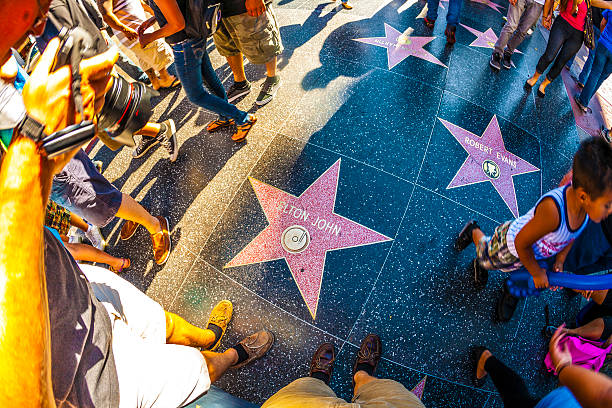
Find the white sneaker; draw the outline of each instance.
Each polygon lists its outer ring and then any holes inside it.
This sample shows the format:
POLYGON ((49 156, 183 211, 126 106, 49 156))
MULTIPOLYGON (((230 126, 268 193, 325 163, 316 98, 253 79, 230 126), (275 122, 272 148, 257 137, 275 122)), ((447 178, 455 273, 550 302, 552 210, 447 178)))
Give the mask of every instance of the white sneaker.
POLYGON ((99 227, 91 225, 89 225, 88 230, 84 234, 94 247, 102 251, 103 251, 106 245, 105 239, 103 237, 99 227))

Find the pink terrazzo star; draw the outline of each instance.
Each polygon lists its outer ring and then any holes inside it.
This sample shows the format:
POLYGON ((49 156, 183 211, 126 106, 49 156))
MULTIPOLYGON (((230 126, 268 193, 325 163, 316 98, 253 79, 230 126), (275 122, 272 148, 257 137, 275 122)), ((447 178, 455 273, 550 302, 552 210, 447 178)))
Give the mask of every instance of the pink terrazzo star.
POLYGON ((249 178, 254 190, 268 221, 269 225, 224 267, 233 267, 281 259, 285 259, 301 294, 314 320, 316 315, 327 251, 372 244, 387 241, 392 239, 335 213, 334 208, 341 160, 338 160, 298 197, 290 194, 253 178, 249 178))
POLYGON ((426 376, 410 391, 414 394, 421 400, 422 400, 426 382, 427 378, 427 376, 426 376))
POLYGON ((356 41, 388 49, 387 50, 388 68, 391 69, 409 56, 414 56, 441 66, 448 67, 440 61, 434 56, 422 48, 436 37, 426 37, 406 36, 389 25, 385 23, 385 37, 381 37, 354 39, 356 41))
POLYGON ((515 217, 519 217, 516 195, 512 176, 538 171, 538 168, 506 150, 497 119, 495 114, 481 137, 474 134, 458 126, 439 118, 442 123, 469 154, 465 161, 448 186, 447 189, 489 181, 507 205, 515 217))
MULTIPOLYGON (((466 25, 460 24, 463 27, 469 31, 477 37, 470 45, 470 46, 486 48, 493 49, 498 39, 498 37, 492 29, 493 28, 489 28, 484 32, 482 32, 466 25)), ((515 52, 522 54, 521 50, 515 50, 515 52)))
POLYGON ((503 8, 504 7, 500 5, 493 2, 489 0, 470 0, 473 2, 482 4, 487 6, 500 13, 502 12, 499 9, 503 8))

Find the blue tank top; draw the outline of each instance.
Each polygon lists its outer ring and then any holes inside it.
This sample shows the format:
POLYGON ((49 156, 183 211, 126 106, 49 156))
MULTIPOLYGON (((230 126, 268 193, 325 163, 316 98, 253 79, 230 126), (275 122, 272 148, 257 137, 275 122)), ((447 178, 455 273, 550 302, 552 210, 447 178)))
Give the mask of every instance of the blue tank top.
POLYGON ((569 219, 567 213, 566 191, 569 185, 549 191, 543 195, 529 212, 513 221, 508 230, 506 238, 508 248, 513 255, 518 256, 515 246, 515 239, 519 232, 534 216, 535 210, 541 201, 547 197, 551 197, 554 201, 558 209, 560 221, 559 226, 556 230, 547 234, 534 243, 532 246, 536 260, 552 257, 561 251, 576 238, 579 236, 586 226, 589 220, 588 214, 585 216, 585 220, 578 229, 572 230, 569 225, 569 219))

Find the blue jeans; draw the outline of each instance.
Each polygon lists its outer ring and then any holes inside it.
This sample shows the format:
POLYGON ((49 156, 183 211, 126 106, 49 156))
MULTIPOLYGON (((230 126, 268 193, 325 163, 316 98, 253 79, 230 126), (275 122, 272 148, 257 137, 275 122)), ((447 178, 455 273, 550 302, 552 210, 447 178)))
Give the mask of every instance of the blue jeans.
POLYGON ((211 63, 206 50, 206 39, 188 40, 171 45, 174 55, 176 71, 189 100, 196 105, 218 114, 221 119, 231 118, 235 120, 237 125, 243 125, 248 120, 248 113, 240 110, 228 102, 226 92, 211 63), (213 95, 205 89, 204 84, 209 88, 213 95))
POLYGON ((584 87, 578 98, 584 106, 588 106, 591 99, 604 81, 609 77, 612 72, 612 52, 609 51, 605 45, 599 43, 596 49, 593 64, 590 72, 584 87))
MULTIPOLYGON (((449 5, 447 15, 447 26, 456 26, 459 22, 459 18, 463 0, 449 0, 449 5)), ((428 20, 436 20, 438 15, 438 9, 440 0, 427 0, 427 4, 428 8, 427 17, 428 20)))
POLYGON ((598 28, 594 26, 594 31, 595 49, 589 49, 588 53, 588 57, 581 73, 579 76, 578 82, 584 85, 591 70, 593 63, 595 55, 595 51, 597 47, 601 33, 601 32, 598 28))
MULTIPOLYGON (((584 84, 592 66, 593 61, 595 52, 601 32, 594 24, 593 27, 594 31, 595 49, 588 49, 588 57, 579 76, 578 81, 579 83, 584 84)), ((575 59, 575 56, 569 60, 566 65, 568 69, 572 69, 571 68, 575 59)))

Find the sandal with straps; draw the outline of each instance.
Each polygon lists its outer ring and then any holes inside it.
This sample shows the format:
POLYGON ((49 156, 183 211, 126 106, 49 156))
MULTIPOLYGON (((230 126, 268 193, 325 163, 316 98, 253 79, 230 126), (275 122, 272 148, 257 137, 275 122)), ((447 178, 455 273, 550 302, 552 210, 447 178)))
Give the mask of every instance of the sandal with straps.
POLYGON ((126 258, 121 259, 123 260, 122 264, 120 268, 116 269, 111 266, 109 266, 109 270, 117 274, 126 271, 130 268, 131 264, 131 263, 130 259, 126 258))

